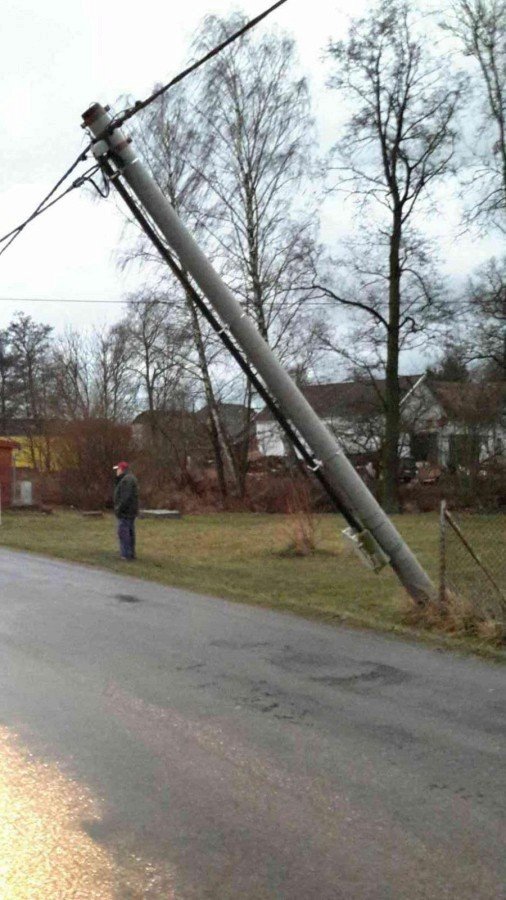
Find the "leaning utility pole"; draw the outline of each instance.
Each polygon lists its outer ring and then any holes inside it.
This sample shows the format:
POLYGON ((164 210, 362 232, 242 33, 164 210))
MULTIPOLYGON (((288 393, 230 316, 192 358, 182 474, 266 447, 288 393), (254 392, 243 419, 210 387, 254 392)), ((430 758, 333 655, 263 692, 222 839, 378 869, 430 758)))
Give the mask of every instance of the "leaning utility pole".
POLYGON ((410 596, 418 603, 426 603, 436 592, 431 580, 383 510, 346 457, 335 437, 320 419, 282 366, 269 346, 179 219, 171 205, 136 155, 130 141, 115 124, 108 110, 99 104, 93 104, 83 115, 83 125, 88 128, 95 139, 94 152, 98 160, 106 159, 116 168, 112 178, 124 180, 177 256, 182 266, 192 277, 219 316, 224 328, 229 331, 300 436, 318 460, 317 464, 342 505, 362 530, 350 533, 354 543, 374 569, 389 561, 410 596))

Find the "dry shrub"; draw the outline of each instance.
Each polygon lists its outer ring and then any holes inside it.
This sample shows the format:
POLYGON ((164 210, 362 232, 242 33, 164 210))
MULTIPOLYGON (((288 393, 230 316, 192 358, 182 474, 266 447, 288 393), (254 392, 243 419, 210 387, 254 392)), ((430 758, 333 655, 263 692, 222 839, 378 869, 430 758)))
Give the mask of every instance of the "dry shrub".
POLYGON ((445 601, 443 605, 437 600, 431 601, 422 606, 413 606, 411 603, 405 614, 405 620, 408 624, 434 631, 439 631, 448 634, 474 636, 494 645, 501 645, 506 639, 506 623, 495 618, 483 610, 479 610, 471 600, 451 590, 446 590, 445 601))
POLYGON ((130 460, 132 451, 132 436, 130 427, 105 420, 89 419, 68 423, 63 430, 59 442, 59 451, 60 481, 63 503, 83 509, 98 509, 112 504, 114 481, 113 465, 121 460, 130 460))
POLYGON ((304 480, 292 480, 285 510, 289 517, 287 528, 290 540, 287 548, 283 551, 283 555, 290 555, 304 557, 313 554, 317 548, 317 524, 313 509, 313 501, 309 484, 304 480))
POLYGON ((477 634, 483 641, 499 646, 506 642, 506 623, 500 621, 496 619, 488 618, 478 623, 477 628, 477 634))
POLYGON ((308 493, 305 500, 305 505, 316 513, 334 511, 330 500, 317 481, 312 478, 305 478, 297 471, 281 471, 274 472, 253 472, 248 475, 246 483, 246 495, 243 499, 243 508, 253 512, 285 514, 293 503, 293 496, 294 484, 302 484, 306 486, 302 489, 308 493))
POLYGON ((244 499, 245 508, 253 512, 286 513, 292 486, 292 478, 285 473, 265 473, 259 474, 255 473, 248 476, 246 483, 246 495, 244 499))

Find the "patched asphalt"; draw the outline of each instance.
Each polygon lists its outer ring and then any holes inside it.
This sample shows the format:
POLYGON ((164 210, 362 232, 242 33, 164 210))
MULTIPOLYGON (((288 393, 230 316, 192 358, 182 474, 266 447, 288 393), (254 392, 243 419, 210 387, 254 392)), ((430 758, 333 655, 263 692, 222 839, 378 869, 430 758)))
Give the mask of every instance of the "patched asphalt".
POLYGON ((143 896, 168 896, 164 871, 176 898, 274 898, 366 900, 452 898, 480 900, 506 897, 505 756, 506 712, 506 668, 387 637, 335 627, 73 565, 0 550, 0 725, 16 734, 35 759, 85 787, 99 804, 100 815, 81 824, 87 835, 120 867, 139 857, 155 874, 143 896))

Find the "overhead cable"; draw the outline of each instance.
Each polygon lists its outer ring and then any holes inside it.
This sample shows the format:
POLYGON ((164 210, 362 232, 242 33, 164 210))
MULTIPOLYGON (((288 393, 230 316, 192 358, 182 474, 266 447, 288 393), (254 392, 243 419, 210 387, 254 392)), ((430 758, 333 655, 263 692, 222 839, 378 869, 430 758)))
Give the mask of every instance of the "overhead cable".
POLYGON ((288 1, 286 0, 278 0, 274 4, 252 19, 222 42, 177 75, 167 83, 156 90, 144 100, 136 102, 117 117, 110 126, 110 131, 120 128, 125 122, 152 103, 172 87, 179 83, 203 65, 212 58, 220 53, 227 47, 247 33, 278 8, 288 1))
MULTIPOLYGON (((201 58, 181 72, 170 81, 154 92, 143 101, 138 101, 115 119, 111 127, 113 129, 120 127, 127 120, 153 102, 170 88, 184 79, 249 31, 279 7, 283 5, 288 0, 278 0, 274 4, 252 19, 218 45, 213 48, 201 58)), ((0 250, 0 256, 4 253, 23 230, 36 218, 61 199, 74 188, 80 186, 84 182, 76 183, 49 204, 48 202, 81 161, 85 160, 89 149, 93 145, 94 140, 82 151, 74 162, 61 177, 28 218, 15 228, 0 238, 0 243, 7 242, 0 250)), ((101 196, 106 196, 90 175, 88 179, 101 196)))
MULTIPOLYGON (((63 183, 67 180, 80 163, 87 158, 87 153, 90 148, 91 144, 84 149, 72 164, 58 180, 49 192, 40 202, 33 212, 22 223, 0 238, 0 243, 7 242, 0 250, 0 256, 4 253, 23 230, 36 218, 54 205, 71 191, 81 186, 87 180, 91 180, 93 175, 99 170, 96 165, 92 167, 85 173, 77 179, 65 190, 55 198, 54 196, 63 183)), ((99 190, 97 186, 94 183, 95 188, 99 190)))
MULTIPOLYGON (((99 304, 122 305, 126 303, 139 305, 156 303, 171 305, 171 301, 154 298, 139 298, 136 300, 129 298, 122 299, 96 298, 64 298, 60 297, 52 298, 26 297, 0 297, 0 302, 5 303, 53 303, 76 304, 99 304)), ((325 312, 336 311, 339 307, 335 304, 327 304, 325 300, 320 301, 311 299, 302 302, 300 307, 301 311, 308 309, 325 312)), ((462 306, 466 302, 456 298, 446 301, 445 305, 450 306, 454 304, 462 306)))

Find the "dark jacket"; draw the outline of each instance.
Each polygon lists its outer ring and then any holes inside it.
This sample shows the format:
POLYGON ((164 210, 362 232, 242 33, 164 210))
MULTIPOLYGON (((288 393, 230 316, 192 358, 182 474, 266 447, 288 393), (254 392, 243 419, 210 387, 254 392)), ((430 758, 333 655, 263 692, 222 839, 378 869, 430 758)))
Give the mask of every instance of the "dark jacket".
POLYGON ((139 509, 139 504, 138 483, 136 477, 128 471, 119 477, 116 484, 114 492, 114 510, 117 518, 134 519, 138 515, 139 509))

